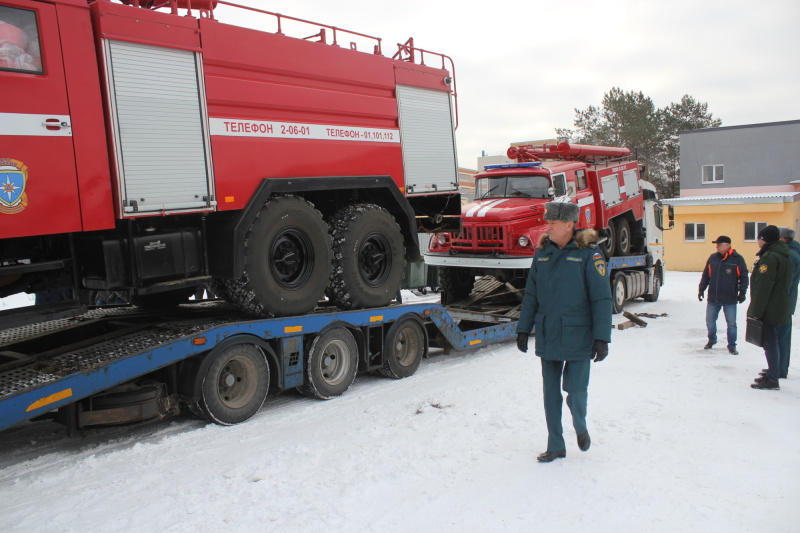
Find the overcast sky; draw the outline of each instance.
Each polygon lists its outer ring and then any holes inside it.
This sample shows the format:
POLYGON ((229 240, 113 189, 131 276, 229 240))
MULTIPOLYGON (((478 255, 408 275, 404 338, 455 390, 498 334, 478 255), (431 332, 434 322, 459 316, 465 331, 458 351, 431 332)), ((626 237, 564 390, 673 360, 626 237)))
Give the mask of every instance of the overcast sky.
MULTIPOLYGON (((398 44, 413 36, 417 47, 450 55, 455 63, 459 107, 458 152, 460 166, 475 168, 482 150, 491 155, 504 153, 510 142, 554 138, 556 127, 572 127, 576 109, 600 104, 604 93, 616 86, 625 91, 642 91, 659 108, 678 101, 685 93, 709 105, 709 111, 726 126, 800 119, 800 0, 607 0, 521 1, 499 0, 480 2, 445 0, 405 0, 398 2, 371 0, 233 0, 271 11, 383 38, 383 55, 392 56, 398 44)), ((249 23, 274 32, 274 22, 249 15, 249 23)), ((217 17, 226 22, 237 23, 224 8, 218 8, 217 17)))

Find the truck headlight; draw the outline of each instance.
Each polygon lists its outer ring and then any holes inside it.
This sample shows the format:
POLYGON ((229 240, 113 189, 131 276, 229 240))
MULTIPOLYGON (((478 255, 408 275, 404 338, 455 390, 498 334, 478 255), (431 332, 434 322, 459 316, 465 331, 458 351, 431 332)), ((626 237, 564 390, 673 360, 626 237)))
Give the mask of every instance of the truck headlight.
POLYGON ((443 245, 447 243, 447 238, 446 234, 439 233, 441 234, 437 234, 436 239, 439 245, 443 245))
POLYGON ((518 239, 518 243, 520 247, 525 247, 529 246, 530 242, 530 239, 525 235, 521 235, 518 239))

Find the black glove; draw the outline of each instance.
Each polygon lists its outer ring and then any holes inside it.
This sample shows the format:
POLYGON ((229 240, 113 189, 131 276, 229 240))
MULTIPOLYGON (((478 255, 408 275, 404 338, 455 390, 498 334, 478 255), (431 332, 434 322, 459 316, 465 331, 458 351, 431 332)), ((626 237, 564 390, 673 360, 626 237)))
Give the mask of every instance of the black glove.
POLYGON ((529 335, 524 333, 518 333, 516 342, 519 351, 523 352, 527 352, 528 344, 528 339, 529 335))
POLYGON ((592 351, 592 355, 594 362, 598 362, 603 361, 607 357, 608 353, 608 345, 607 341, 603 340, 595 339, 593 345, 592 351))
POLYGON ((704 291, 699 291, 698 294, 698 300, 702 302, 704 298, 704 291))
POLYGON ((738 295, 738 301, 740 304, 745 302, 746 298, 746 294, 744 291, 740 291, 738 295))

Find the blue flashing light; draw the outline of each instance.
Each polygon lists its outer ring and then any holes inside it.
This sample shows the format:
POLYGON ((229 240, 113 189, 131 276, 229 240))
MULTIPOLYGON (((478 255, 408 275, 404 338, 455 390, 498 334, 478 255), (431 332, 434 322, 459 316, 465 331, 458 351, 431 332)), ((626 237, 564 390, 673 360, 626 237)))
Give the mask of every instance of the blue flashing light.
POLYGON ((486 170, 500 169, 521 168, 533 168, 541 166, 543 162, 527 162, 525 163, 502 164, 490 165, 485 165, 484 168, 486 170))

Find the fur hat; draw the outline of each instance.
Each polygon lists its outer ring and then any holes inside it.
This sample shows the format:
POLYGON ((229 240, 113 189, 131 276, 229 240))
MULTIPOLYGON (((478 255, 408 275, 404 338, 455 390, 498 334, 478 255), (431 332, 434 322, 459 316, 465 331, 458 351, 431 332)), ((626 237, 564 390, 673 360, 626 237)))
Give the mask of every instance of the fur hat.
POLYGON ((781 227, 780 226, 779 231, 780 238, 784 238, 793 239, 795 238, 795 231, 792 229, 788 227, 781 227))
POLYGON ((768 225, 762 229, 758 234, 758 239, 764 240, 766 242, 771 242, 776 241, 780 238, 780 234, 779 230, 776 226, 772 225, 768 225))
POLYGON ((577 204, 566 202, 560 202, 552 201, 545 204, 545 210, 544 219, 547 221, 558 221, 573 222, 577 223, 579 219, 579 208, 577 204))

